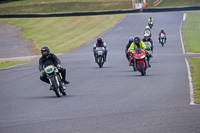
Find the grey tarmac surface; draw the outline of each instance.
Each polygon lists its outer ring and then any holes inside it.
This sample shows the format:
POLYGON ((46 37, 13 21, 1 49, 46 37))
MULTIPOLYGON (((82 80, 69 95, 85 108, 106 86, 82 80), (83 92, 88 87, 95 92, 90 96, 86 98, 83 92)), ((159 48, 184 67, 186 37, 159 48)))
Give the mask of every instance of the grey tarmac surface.
POLYGON ((0 58, 18 57, 27 56, 35 55, 34 48, 31 41, 27 39, 22 38, 21 35, 21 29, 7 24, 0 23, 0 58))
POLYGON ((67 67, 68 78, 71 82, 68 88, 66 97, 57 98, 53 92, 48 90, 49 86, 39 80, 38 62, 36 62, 0 71, 0 133, 53 133, 57 132, 62 133, 158 133, 200 133, 200 106, 196 105, 189 105, 190 99, 188 75, 185 60, 186 55, 183 55, 179 30, 183 15, 181 12, 172 12, 170 13, 134 14, 128 14, 126 18, 115 27, 101 36, 106 42, 109 48, 108 57, 107 61, 102 69, 98 68, 94 61, 92 50, 92 46, 94 41, 80 48, 69 53, 59 56, 62 61, 62 66, 67 67), (125 57, 124 49, 129 37, 138 35, 142 36, 149 16, 153 16, 155 23, 152 32, 155 45, 154 53, 154 57, 151 61, 152 68, 148 69, 146 76, 140 76, 140 72, 133 72, 132 68, 128 66, 128 62, 125 57), (159 45, 157 40, 158 34, 161 28, 165 28, 168 37, 167 44, 163 47, 159 45))

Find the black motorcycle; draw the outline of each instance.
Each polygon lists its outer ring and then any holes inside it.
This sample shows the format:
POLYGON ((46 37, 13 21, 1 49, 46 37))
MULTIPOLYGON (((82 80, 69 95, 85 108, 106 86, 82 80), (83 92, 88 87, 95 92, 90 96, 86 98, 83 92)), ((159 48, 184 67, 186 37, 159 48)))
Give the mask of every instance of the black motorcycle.
POLYGON ((45 72, 50 82, 50 84, 53 88, 53 90, 58 98, 59 96, 60 98, 61 94, 64 96, 66 96, 65 90, 64 88, 66 87, 63 81, 62 75, 61 74, 58 70, 53 64, 53 63, 50 62, 52 61, 46 61, 45 64, 45 72))
POLYGON ((149 22, 148 23, 148 24, 150 28, 151 30, 153 26, 153 22, 151 21, 149 22))
POLYGON ((160 38, 160 42, 163 47, 165 43, 165 37, 163 33, 161 33, 160 38))
POLYGON ((95 50, 95 60, 99 67, 100 68, 102 68, 104 63, 105 63, 105 57, 106 59, 105 54, 105 48, 103 47, 97 47, 95 50))

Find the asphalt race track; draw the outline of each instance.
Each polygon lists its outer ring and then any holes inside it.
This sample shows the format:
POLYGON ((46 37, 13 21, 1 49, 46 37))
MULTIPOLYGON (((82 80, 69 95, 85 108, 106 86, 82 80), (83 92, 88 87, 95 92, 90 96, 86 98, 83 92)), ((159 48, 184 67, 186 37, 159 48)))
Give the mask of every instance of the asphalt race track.
POLYGON ((108 58, 103 68, 99 68, 94 62, 92 48, 94 41, 72 52, 60 56, 63 67, 67 67, 70 84, 68 87, 66 97, 57 98, 53 92, 49 90, 49 86, 39 80, 38 62, 34 62, 29 64, 19 66, 0 71, 0 133, 53 133, 57 132, 62 133, 200 133, 200 106, 196 105, 189 105, 190 101, 190 97, 188 75, 185 60, 186 55, 183 55, 179 29, 184 14, 180 12, 172 12, 170 13, 136 14, 130 14, 114 28, 105 33, 101 36, 106 42, 109 48, 108 58), (139 72, 133 72, 132 68, 128 66, 128 62, 125 57, 124 49, 129 37, 138 35, 142 36, 149 16, 153 17, 155 22, 152 31, 152 37, 155 44, 154 51, 154 56, 151 62, 151 68, 147 70, 147 75, 141 76, 139 72), (161 28, 165 29, 168 38, 167 43, 164 47, 158 44, 158 34, 161 28))

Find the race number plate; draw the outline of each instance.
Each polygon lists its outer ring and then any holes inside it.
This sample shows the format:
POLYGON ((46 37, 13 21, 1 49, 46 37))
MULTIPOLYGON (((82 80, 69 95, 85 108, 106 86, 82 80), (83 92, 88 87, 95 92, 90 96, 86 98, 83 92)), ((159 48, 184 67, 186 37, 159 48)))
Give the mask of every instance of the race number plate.
POLYGON ((103 51, 98 51, 98 55, 102 55, 103 53, 103 51))

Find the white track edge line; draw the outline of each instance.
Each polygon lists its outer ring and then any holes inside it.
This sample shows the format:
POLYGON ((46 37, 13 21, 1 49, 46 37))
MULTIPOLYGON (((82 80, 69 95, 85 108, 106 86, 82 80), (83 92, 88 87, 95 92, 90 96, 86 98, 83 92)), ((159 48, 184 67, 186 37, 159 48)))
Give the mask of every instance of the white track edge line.
POLYGON ((181 21, 180 29, 180 36, 182 47, 183 54, 185 54, 185 50, 183 40, 182 34, 182 30, 181 29, 182 29, 182 25, 183 21, 181 21))
POLYGON ((183 21, 187 20, 186 19, 186 13, 184 13, 183 17, 183 21))
POLYGON ((190 68, 187 58, 185 58, 186 66, 187 66, 188 76, 189 83, 190 95, 190 105, 196 105, 194 102, 194 90, 192 80, 190 68))

